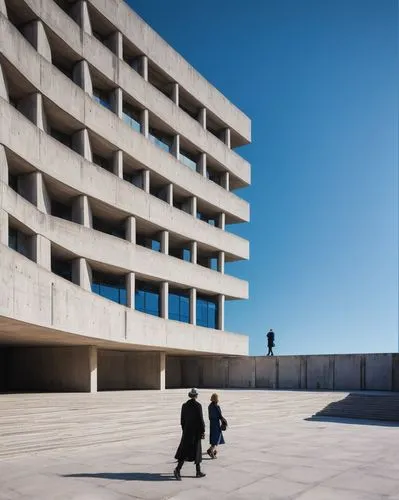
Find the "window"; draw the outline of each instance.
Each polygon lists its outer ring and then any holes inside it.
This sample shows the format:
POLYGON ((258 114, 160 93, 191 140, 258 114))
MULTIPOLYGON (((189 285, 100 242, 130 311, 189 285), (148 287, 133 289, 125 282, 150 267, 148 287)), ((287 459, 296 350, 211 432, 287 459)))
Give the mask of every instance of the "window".
POLYGON ((72 140, 71 136, 67 134, 53 128, 51 128, 51 136, 66 146, 70 148, 72 148, 72 140))
POLYGON ((32 259, 31 244, 31 239, 29 235, 25 234, 18 230, 14 228, 9 227, 9 247, 14 250, 28 258, 32 259))
POLYGON ((191 250, 184 248, 183 251, 182 256, 182 260, 186 261, 191 262, 191 250))
POLYGON ((108 92, 97 88, 93 88, 93 100, 105 107, 109 109, 111 109, 111 105, 108 92))
POLYGON ((51 200, 51 214, 56 217, 67 220, 72 221, 72 207, 69 206, 57 201, 53 200, 51 200))
POLYGON ((97 165, 110 172, 113 172, 113 170, 112 166, 107 158, 105 158, 97 154, 93 153, 92 155, 92 159, 93 163, 97 165))
POLYGON ((159 291, 158 287, 149 283, 142 282, 140 281, 136 281, 135 292, 135 309, 142 312, 155 316, 160 316, 160 298, 159 291))
POLYGON ((130 127, 140 133, 141 133, 141 129, 140 118, 139 112, 134 109, 133 107, 126 103, 123 103, 123 118, 124 122, 128 124, 130 127))
POLYGON ((150 128, 149 134, 149 138, 150 142, 167 152, 171 152, 172 141, 171 139, 163 135, 158 131, 154 129, 150 128))
POLYGON ((123 305, 127 305, 127 297, 125 280, 125 276, 116 276, 110 275, 96 271, 93 271, 92 276, 92 292, 97 294, 110 300, 123 305))
POLYGON ((217 328, 217 316, 218 308, 216 300, 211 298, 201 297, 197 296, 197 304, 196 308, 197 318, 197 325, 210 328, 217 328))
POLYGON ((197 211, 197 218, 213 226, 216 226, 216 219, 208 217, 204 213, 197 211))
POLYGON ((160 252, 161 250, 161 244, 159 240, 154 239, 150 237, 146 237, 146 235, 138 234, 136 236, 136 244, 137 244, 144 247, 149 248, 155 251, 160 252))
POLYGON ((67 261, 59 260, 52 258, 51 263, 51 269, 53 273, 71 282, 72 282, 72 263, 71 261, 67 261))
POLYGON ((206 174, 208 179, 219 185, 221 185, 221 176, 219 172, 213 170, 207 169, 207 170, 206 174))
POLYGON ((190 301, 188 293, 185 291, 178 291, 177 290, 169 292, 169 312, 169 319, 187 323, 189 323, 190 319, 190 301))
POLYGON ((117 223, 119 222, 114 223, 106 221, 98 217, 93 216, 93 229, 123 239, 125 239, 125 228, 124 223, 117 223))
POLYGON ((193 157, 190 153, 183 151, 185 150, 180 149, 180 162, 192 170, 196 172, 197 170, 197 164, 193 157))

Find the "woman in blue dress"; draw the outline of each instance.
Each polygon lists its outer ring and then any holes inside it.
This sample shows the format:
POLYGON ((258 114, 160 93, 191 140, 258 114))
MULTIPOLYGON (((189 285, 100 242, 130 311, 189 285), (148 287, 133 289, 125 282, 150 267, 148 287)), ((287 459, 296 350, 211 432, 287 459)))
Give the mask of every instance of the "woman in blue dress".
POLYGON ((211 402, 208 408, 208 411, 210 423, 210 447, 207 451, 208 455, 213 459, 215 459, 217 454, 217 446, 225 443, 222 431, 227 428, 227 422, 222 415, 222 413, 219 404, 219 398, 217 394, 212 394, 211 398, 211 402))

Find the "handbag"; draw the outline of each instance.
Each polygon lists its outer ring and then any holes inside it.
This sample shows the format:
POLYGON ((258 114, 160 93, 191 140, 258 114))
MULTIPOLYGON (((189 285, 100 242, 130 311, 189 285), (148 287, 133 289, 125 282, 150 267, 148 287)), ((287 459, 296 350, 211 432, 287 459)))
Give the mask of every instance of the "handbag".
POLYGON ((221 430, 224 431, 228 430, 227 429, 227 425, 228 427, 227 421, 224 419, 222 422, 221 426, 221 430))

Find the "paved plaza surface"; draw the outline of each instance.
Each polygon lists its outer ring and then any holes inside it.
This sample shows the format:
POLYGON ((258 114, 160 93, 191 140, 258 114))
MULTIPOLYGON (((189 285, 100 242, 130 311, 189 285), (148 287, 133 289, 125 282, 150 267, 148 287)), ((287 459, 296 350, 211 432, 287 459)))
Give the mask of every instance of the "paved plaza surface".
MULTIPOLYGON (((230 425, 225 435, 227 444, 220 449, 220 458, 211 461, 204 456, 203 469, 207 476, 202 479, 195 479, 193 464, 184 465, 182 482, 176 482, 171 474, 175 465, 173 458, 180 437, 179 416, 181 403, 185 401, 187 391, 178 390, 163 392, 112 392, 93 394, 56 394, 0 395, 0 500, 9 499, 75 500, 144 499, 208 500, 212 498, 233 500, 274 499, 323 500, 337 499, 352 500, 399 499, 399 427, 394 425, 351 422, 312 421, 307 419, 332 401, 344 398, 346 393, 324 393, 253 391, 220 391, 222 408, 230 425)), ((199 398, 205 409, 212 391, 202 390, 199 398)))

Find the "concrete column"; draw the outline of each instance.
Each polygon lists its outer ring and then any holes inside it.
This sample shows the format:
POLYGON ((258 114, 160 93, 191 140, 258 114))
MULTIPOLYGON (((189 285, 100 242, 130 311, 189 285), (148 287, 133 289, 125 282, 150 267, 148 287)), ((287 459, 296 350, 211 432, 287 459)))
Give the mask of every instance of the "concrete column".
POLYGON ((127 307, 133 309, 135 309, 135 273, 131 272, 126 275, 126 281, 127 303, 127 307))
POLYGON ((3 182, 4 184, 8 184, 9 173, 8 170, 8 163, 6 154, 4 146, 0 144, 0 183, 3 182))
POLYGON ((88 130, 89 129, 85 128, 73 134, 72 139, 72 143, 73 149, 84 157, 88 161, 92 162, 92 153, 90 140, 88 130))
POLYGON ((160 363, 159 382, 159 389, 160 391, 164 391, 166 387, 166 354, 165 352, 161 352, 159 353, 160 359, 159 358, 160 363))
POLYGON ((227 171, 222 174, 222 187, 228 191, 230 191, 230 173, 227 171))
POLYGON ((196 264, 198 264, 197 263, 198 243, 196 241, 192 241, 191 244, 191 263, 196 264))
POLYGON ((169 254, 169 231, 165 231, 167 230, 161 232, 161 252, 167 255, 169 254))
POLYGON ((225 270, 225 253, 224 251, 220 251, 218 255, 218 272, 224 274, 225 270))
POLYGON ((122 150, 118 150, 113 153, 113 173, 118 177, 122 179, 123 179, 123 152, 122 150))
POLYGON ((91 268, 89 264, 85 258, 76 258, 72 263, 72 277, 73 283, 80 286, 87 291, 91 291, 92 277, 92 273, 91 268))
POLYGON ((140 73, 144 80, 148 81, 148 57, 144 55, 140 57, 140 73))
POLYGON ((6 4, 5 5, 5 0, 0 0, 0 15, 1 13, 4 17, 8 18, 6 4))
MULTIPOLYGON (((0 98, 4 99, 7 102, 9 102, 9 96, 8 87, 4 71, 2 66, 0 63, 0 98)), ((1 3, 2 0, 0 0, 1 3)))
POLYGON ((193 289, 190 289, 190 322, 192 325, 196 325, 196 317, 197 297, 197 291, 195 288, 191 288, 193 289))
POLYGON ((169 205, 173 206, 173 184, 168 184, 166 187, 166 201, 169 205))
POLYGON ((4 210, 0 208, 0 244, 6 245, 7 247, 9 243, 8 239, 9 235, 8 213, 4 210))
POLYGON ((221 134, 221 139, 226 145, 230 150, 231 146, 231 129, 229 128, 227 128, 223 130, 221 134))
POLYGON ((123 59, 123 37, 121 32, 117 31, 116 31, 109 36, 105 42, 107 46, 119 59, 123 59))
POLYGON ((40 266, 48 270, 51 270, 51 241, 41 235, 37 234, 33 236, 32 242, 33 256, 33 260, 40 266))
POLYGON ((206 153, 200 153, 198 164, 199 173, 204 177, 206 177, 207 169, 207 157, 206 153))
POLYGON ((143 188, 143 189, 146 193, 150 193, 150 170, 143 170, 142 174, 143 176, 142 184, 143 188))
POLYGON ((161 317, 165 319, 168 319, 168 308, 169 288, 169 283, 167 282, 162 282, 161 285, 160 299, 161 301, 161 317))
POLYGON ((42 173, 38 172, 34 172, 20 178, 19 183, 19 190, 22 196, 28 200, 34 205, 42 212, 47 214, 51 214, 51 201, 48 194, 43 177, 42 173))
POLYGON ((177 160, 180 160, 180 135, 178 134, 174 136, 173 141, 171 152, 173 156, 175 156, 177 160))
POLYGON ((72 215, 73 221, 86 227, 91 228, 93 227, 92 218, 92 213, 89 200, 86 195, 81 195, 74 199, 72 210, 72 215))
POLYGON ((73 69, 73 81, 82 88, 85 92, 91 96, 93 96, 93 88, 90 70, 89 66, 86 60, 79 61, 81 62, 76 63, 73 69))
POLYGON ((141 132, 144 137, 148 138, 149 136, 149 111, 146 109, 145 109, 141 111, 140 122, 141 132))
POLYGON ((135 217, 131 216, 129 216, 126 220, 125 225, 126 223, 125 230, 126 236, 126 240, 134 244, 136 243, 136 221, 135 217))
POLYGON ((79 25, 81 29, 90 35, 92 35, 92 30, 90 18, 88 9, 87 0, 81 0, 76 2, 73 6, 71 10, 71 14, 74 19, 79 25))
POLYGON ((207 126, 206 120, 207 116, 207 112, 206 108, 201 108, 198 115, 198 120, 201 125, 205 130, 207 126))
POLYGON ((34 20, 23 27, 22 31, 24 35, 27 39, 37 51, 38 53, 50 62, 52 62, 52 57, 50 45, 42 22, 41 20, 34 20))
POLYGON ((179 106, 179 84, 175 82, 174 81, 171 85, 171 98, 174 103, 178 106, 179 106))
POLYGON ((97 355, 97 348, 94 346, 90 346, 88 351, 89 363, 90 383, 89 392, 92 393, 96 393, 97 391, 97 360, 98 362, 97 355))
POLYGON ((225 213, 220 213, 218 222, 218 226, 220 229, 225 230, 225 213))
POLYGON ((197 198, 198 197, 194 196, 190 198, 190 213, 195 217, 197 217, 197 198))
POLYGON ((33 93, 18 102, 18 110, 22 113, 33 123, 39 128, 47 132, 48 128, 46 116, 44 109, 42 95, 39 93, 33 93))
POLYGON ((223 295, 219 295, 218 298, 218 329, 222 331, 224 331, 225 311, 225 296, 223 295))
POLYGON ((123 115, 123 92, 121 88, 117 86, 112 92, 111 100, 112 104, 112 109, 117 116, 122 119, 123 115))

